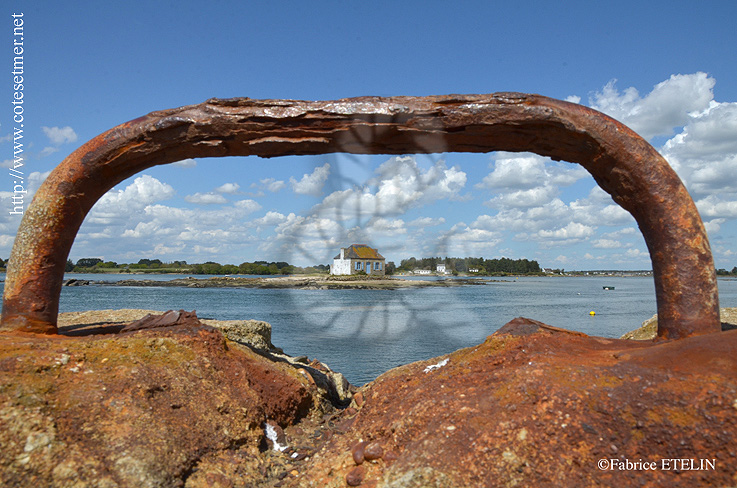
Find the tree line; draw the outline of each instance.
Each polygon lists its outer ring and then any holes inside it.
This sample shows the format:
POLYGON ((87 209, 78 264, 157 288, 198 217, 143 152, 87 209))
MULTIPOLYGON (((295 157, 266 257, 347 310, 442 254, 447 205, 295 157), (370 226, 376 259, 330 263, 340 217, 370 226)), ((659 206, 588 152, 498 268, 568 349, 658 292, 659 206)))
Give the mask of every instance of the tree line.
POLYGON ((104 261, 99 258, 80 258, 76 263, 71 260, 67 261, 65 271, 70 272, 95 273, 114 272, 126 273, 131 272, 200 274, 215 275, 245 274, 250 275, 277 275, 327 273, 330 269, 325 265, 317 265, 304 268, 292 265, 286 262, 269 262, 265 261, 245 262, 239 265, 223 264, 211 261, 200 263, 189 264, 185 261, 163 262, 159 259, 152 259, 144 258, 135 263, 119 263, 112 261, 104 261))
POLYGON ((483 275, 498 274, 532 274, 541 273, 542 269, 537 261, 525 259, 511 259, 503 257, 498 259, 485 259, 482 257, 468 257, 464 258, 448 257, 442 258, 438 257, 424 258, 419 259, 412 257, 401 261, 397 271, 402 271, 407 272, 419 269, 423 269, 435 271, 438 264, 444 264, 447 272, 454 273, 470 273, 483 275))
POLYGON ((722 268, 720 268, 716 270, 716 274, 720 276, 737 276, 737 267, 733 267, 731 271, 727 271, 726 269, 722 268))

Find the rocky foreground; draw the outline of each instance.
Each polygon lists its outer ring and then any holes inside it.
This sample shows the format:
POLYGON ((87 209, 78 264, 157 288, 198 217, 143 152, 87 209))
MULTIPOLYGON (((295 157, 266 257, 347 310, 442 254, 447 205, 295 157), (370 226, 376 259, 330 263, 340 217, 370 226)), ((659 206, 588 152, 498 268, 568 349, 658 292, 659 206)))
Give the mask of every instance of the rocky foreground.
POLYGON ((476 346, 392 370, 358 390, 318 361, 286 356, 271 344, 268 324, 253 321, 204 323, 193 314, 174 312, 142 318, 146 310, 61 315, 61 337, 0 333, 0 486, 105 487, 311 487, 658 486, 734 486, 737 480, 737 330, 663 343, 596 338, 517 318, 476 346), (655 469, 627 469, 626 461, 654 463, 655 469))

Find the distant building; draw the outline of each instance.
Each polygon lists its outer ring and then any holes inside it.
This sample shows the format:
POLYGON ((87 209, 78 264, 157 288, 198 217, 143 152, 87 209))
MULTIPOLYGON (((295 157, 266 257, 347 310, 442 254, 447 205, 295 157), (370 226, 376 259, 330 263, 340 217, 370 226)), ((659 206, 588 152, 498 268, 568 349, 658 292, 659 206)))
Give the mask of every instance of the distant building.
POLYGON ((418 275, 429 275, 431 274, 431 270, 427 269, 416 269, 412 271, 412 273, 418 275))
POLYGON ((472 273, 478 273, 479 271, 479 269, 477 268, 470 268, 468 271, 472 273))
POLYGON ((372 275, 385 275, 385 258, 379 254, 377 250, 363 244, 354 244, 346 248, 341 248, 339 255, 335 256, 333 264, 330 270, 332 275, 347 275, 356 274, 361 272, 372 275))
POLYGON ((440 274, 445 274, 447 273, 445 264, 438 264, 436 267, 436 272, 440 274))

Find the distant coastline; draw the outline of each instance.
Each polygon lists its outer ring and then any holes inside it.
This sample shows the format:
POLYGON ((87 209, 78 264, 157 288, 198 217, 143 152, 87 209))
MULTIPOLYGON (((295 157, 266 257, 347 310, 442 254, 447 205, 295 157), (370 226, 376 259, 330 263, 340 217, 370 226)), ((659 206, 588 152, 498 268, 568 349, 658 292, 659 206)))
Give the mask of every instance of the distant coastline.
POLYGON ((475 278, 445 278, 426 280, 413 280, 396 277, 348 276, 338 276, 320 275, 317 276, 240 277, 222 276, 206 278, 200 278, 188 277, 169 280, 127 279, 110 282, 79 279, 72 278, 65 281, 64 286, 81 286, 94 284, 108 286, 166 287, 209 288, 248 288, 319 289, 386 289, 463 286, 468 285, 486 285, 492 280, 475 278))

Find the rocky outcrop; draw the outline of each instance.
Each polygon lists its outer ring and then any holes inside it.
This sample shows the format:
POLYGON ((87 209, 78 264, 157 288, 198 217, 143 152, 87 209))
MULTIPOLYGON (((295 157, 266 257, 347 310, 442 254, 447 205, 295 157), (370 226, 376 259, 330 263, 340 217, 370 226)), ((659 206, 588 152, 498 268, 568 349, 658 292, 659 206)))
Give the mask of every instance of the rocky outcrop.
POLYGON ((737 445, 737 331, 698 337, 654 346, 636 342, 591 337, 518 318, 488 338, 483 344, 389 371, 357 393, 351 411, 342 414, 352 422, 349 432, 331 439, 287 486, 458 487, 537 486, 733 486, 737 480, 737 469, 731 460, 737 445), (716 469, 701 470, 673 469, 673 458, 692 459, 698 467, 703 459, 713 460, 716 469), (657 470, 620 469, 619 461, 654 461, 657 470))
POLYGON ((233 277, 224 276, 198 279, 192 277, 168 280, 132 279, 121 280, 116 282, 100 282, 99 285, 114 286, 164 287, 215 288, 253 288, 276 289, 387 289, 441 287, 450 287, 470 285, 486 285, 490 281, 474 278, 459 278, 435 280, 410 280, 387 276, 360 276, 356 275, 346 276, 326 276, 288 276, 257 278, 233 277))
POLYGON ((355 389, 346 379, 342 373, 336 372, 323 363, 314 358, 311 362, 306 356, 294 357, 287 354, 280 348, 274 346, 271 342, 271 325, 263 321, 251 320, 237 321, 239 320, 224 321, 203 319, 202 322, 217 328, 230 340, 248 346, 258 353, 271 360, 288 364, 297 370, 318 392, 318 396, 323 402, 332 406, 343 407, 350 403, 355 389))
MULTIPOLYGON (((632 331, 628 332, 621 336, 621 339, 640 340, 651 340, 655 338, 657 334, 657 328, 658 326, 657 313, 643 323, 641 327, 632 331)), ((720 308, 720 317, 723 331, 731 330, 737 328, 737 308, 720 308)))
MULTIPOLYGON (((321 363, 300 358, 279 359, 279 350, 259 349, 228 340, 219 329, 203 324, 173 325, 121 333, 122 324, 69 325, 61 329, 82 335, 53 337, 11 333, 0 335, 0 486, 207 487, 341 487, 644 486, 733 486, 737 481, 733 459, 737 443, 737 330, 657 344, 592 337, 517 318, 477 346, 391 370, 353 394, 348 407, 338 410, 325 400, 311 370, 330 371, 321 363), (689 459, 699 468, 708 460, 707 469, 673 469, 672 459, 689 459), (655 470, 619 468, 626 460, 656 463, 655 470)), ((232 337, 250 337, 245 328, 232 337)), ((263 333, 258 341, 271 344, 263 333)))
POLYGON ((267 360, 245 347, 226 341, 220 331, 205 325, 178 325, 126 333, 54 338, 5 334, 0 339, 0 443, 4 446, 0 458, 0 485, 5 486, 157 487, 186 485, 196 473, 223 462, 237 460, 246 471, 257 472, 262 463, 259 450, 265 436, 263 425, 267 420, 284 427, 311 416, 322 417, 321 404, 312 385, 291 367, 267 360))

